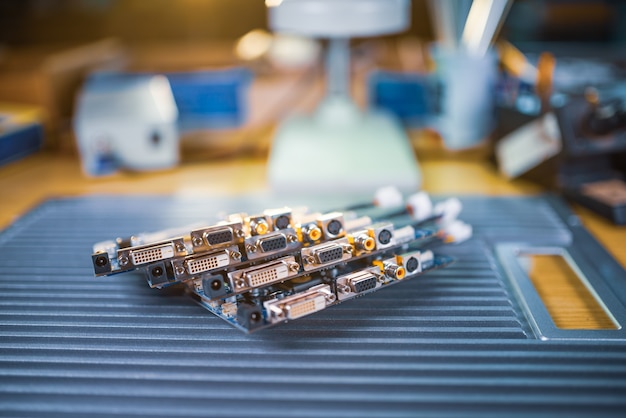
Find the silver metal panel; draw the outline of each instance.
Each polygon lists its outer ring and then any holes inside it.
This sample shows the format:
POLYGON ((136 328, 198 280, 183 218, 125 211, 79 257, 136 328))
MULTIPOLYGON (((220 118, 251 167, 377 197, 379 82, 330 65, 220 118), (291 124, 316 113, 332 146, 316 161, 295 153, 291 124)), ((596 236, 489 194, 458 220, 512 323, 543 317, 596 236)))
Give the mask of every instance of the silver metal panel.
POLYGON ((496 254, 512 285, 529 324, 538 338, 564 340, 572 339, 596 341, 618 339, 626 342, 626 309, 601 278, 600 279, 593 269, 588 267, 580 255, 576 256, 575 249, 569 249, 561 247, 536 247, 507 243, 496 246, 496 254), (615 325, 615 329, 561 329, 556 326, 527 273, 523 269, 518 257, 521 255, 548 255, 562 257, 577 274, 583 285, 605 312, 611 322, 615 325))
POLYGON ((509 240, 531 245, 566 247, 585 244, 585 260, 623 305, 626 274, 580 226, 560 201, 549 198, 465 198, 462 219, 475 225, 475 238, 463 244, 438 249, 460 260, 452 266, 289 323, 246 336, 192 302, 177 287, 161 290, 149 289, 142 275, 133 273, 94 279, 90 258, 92 243, 118 235, 122 236, 210 219, 206 214, 246 210, 250 213, 281 204, 295 205, 305 201, 273 202, 252 197, 238 200, 110 197, 109 196, 47 201, 0 234, 0 416, 122 417, 131 416, 312 417, 517 416, 562 414, 568 416, 622 416, 626 406, 626 342, 589 340, 545 341, 536 338, 495 256, 493 244, 509 240))

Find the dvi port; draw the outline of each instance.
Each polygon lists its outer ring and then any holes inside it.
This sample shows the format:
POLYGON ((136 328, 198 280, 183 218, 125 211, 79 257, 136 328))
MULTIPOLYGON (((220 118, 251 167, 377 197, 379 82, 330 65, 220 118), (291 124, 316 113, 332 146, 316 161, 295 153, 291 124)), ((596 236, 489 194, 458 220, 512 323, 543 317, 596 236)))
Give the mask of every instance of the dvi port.
POLYGON ((209 271, 220 267, 227 266, 230 260, 228 255, 224 252, 222 253, 216 254, 190 259, 185 262, 187 272, 191 275, 209 271))
POLYGON ((324 309, 326 305, 325 296, 323 295, 312 295, 312 296, 291 302, 283 305, 283 309, 288 319, 296 319, 301 317, 318 311, 324 309))
POLYGON ((267 253, 285 249, 287 248, 287 238, 283 233, 278 235, 267 238, 259 239, 258 246, 262 251, 267 253))
POLYGON ((134 250, 130 252, 130 256, 133 264, 136 265, 140 265, 150 263, 167 259, 174 257, 175 253, 174 247, 172 243, 153 247, 151 247, 139 250, 134 250))
POLYGON ((264 304, 268 312, 270 321, 277 322, 287 319, 295 319, 317 312, 326 308, 327 302, 331 302, 335 300, 334 295, 328 285, 323 284, 315 286, 304 292, 300 293, 280 299, 269 301, 264 304))
POLYGON ((248 286, 253 288, 257 287, 283 279, 289 277, 289 269, 287 265, 282 263, 272 267, 265 268, 250 272, 245 275, 248 286))
POLYGON ((337 261, 341 261, 343 256, 343 249, 340 245, 334 244, 330 244, 332 245, 325 246, 315 251, 315 258, 318 264, 322 264, 331 263, 337 261))
POLYGON ((258 288, 273 283, 286 280, 293 276, 298 274, 300 265, 296 261, 295 256, 288 256, 271 262, 241 270, 233 271, 228 274, 231 286, 235 291, 242 291, 249 288, 258 288))

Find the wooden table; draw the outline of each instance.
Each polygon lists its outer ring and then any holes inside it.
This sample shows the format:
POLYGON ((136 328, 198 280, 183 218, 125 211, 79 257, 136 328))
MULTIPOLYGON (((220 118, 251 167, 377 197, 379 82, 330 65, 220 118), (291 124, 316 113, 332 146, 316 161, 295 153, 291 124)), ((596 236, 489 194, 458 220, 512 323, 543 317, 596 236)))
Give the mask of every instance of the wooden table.
MULTIPOLYGON (((76 156, 41 153, 0 168, 0 228, 4 228, 25 212, 47 198, 96 194, 211 194, 232 195, 268 189, 265 177, 266 163, 264 158, 244 157, 206 163, 198 162, 186 163, 173 170, 151 173, 123 173, 104 178, 86 178, 82 173, 76 156), (208 182, 208 178, 219 178, 221 182, 208 182)), ((536 194, 543 191, 538 185, 522 180, 508 181, 499 176, 495 169, 482 161, 455 159, 420 160, 424 180, 423 188, 431 193, 506 195, 536 194)), ((574 205, 574 210, 581 218, 583 223, 622 265, 626 267, 626 227, 618 227, 586 209, 574 205)))

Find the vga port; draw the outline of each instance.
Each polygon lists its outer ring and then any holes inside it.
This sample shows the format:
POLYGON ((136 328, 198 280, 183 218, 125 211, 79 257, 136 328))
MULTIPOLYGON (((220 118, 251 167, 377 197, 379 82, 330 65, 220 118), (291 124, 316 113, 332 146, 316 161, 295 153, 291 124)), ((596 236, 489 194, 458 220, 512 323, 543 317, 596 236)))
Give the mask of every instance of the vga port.
POLYGON ((358 271, 341 276, 336 279, 337 291, 337 296, 340 300, 344 300, 374 289, 380 286, 379 277, 380 270, 379 267, 370 267, 363 270, 358 271))
POLYGON ((221 253, 190 259, 185 262, 187 271, 190 275, 194 275, 200 273, 209 271, 220 267, 227 266, 230 261, 228 254, 224 252, 221 253))
POLYGON ((150 263, 163 260, 174 257, 175 251, 173 244, 168 244, 152 247, 139 250, 134 250, 130 252, 131 260, 134 265, 138 265, 150 263))
POLYGON ((320 249, 315 252, 315 258, 319 264, 324 264, 342 260, 343 254, 343 249, 340 245, 333 244, 320 249))
POLYGON ((243 241, 244 234, 242 221, 234 221, 233 222, 221 223, 204 228, 191 231, 190 234, 191 242, 197 251, 201 251, 215 247, 223 247, 225 245, 243 241))
POLYGON ((301 248, 302 244, 298 238, 294 229, 289 228, 280 231, 270 232, 263 235, 258 235, 246 237, 244 241, 244 246, 248 260, 263 259, 270 255, 280 253, 291 250, 297 250, 301 248))
POLYGON ((303 248, 301 251, 301 256, 303 263, 303 270, 308 271, 327 266, 347 260, 353 256, 353 248, 348 238, 342 238, 329 242, 309 247, 303 248))
POLYGON ((224 228, 226 229, 216 230, 205 234, 206 242, 210 245, 216 245, 233 242, 234 236, 232 230, 229 228, 224 228))
POLYGON ((287 240, 285 235, 281 234, 268 238, 264 238, 259 240, 258 247, 264 252, 272 252, 288 248, 287 247, 287 240))
POLYGON ((348 280, 349 285, 355 293, 359 293, 367 291, 375 288, 377 284, 377 277, 371 273, 365 272, 358 276, 348 280))

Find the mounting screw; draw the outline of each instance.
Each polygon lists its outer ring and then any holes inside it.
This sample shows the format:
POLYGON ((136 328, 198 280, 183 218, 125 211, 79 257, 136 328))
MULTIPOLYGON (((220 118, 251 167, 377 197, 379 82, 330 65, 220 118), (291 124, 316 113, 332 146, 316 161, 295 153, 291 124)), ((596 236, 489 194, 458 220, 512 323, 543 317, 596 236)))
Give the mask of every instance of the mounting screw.
POLYGON ((200 246, 204 243, 203 242, 202 238, 198 236, 194 236, 192 239, 192 242, 194 246, 200 246))
POLYGON ((120 256, 118 259, 120 266, 124 267, 128 265, 129 263, 129 258, 126 256, 120 256))
POLYGON ((176 274, 179 275, 183 275, 185 273, 185 269, 181 266, 177 266, 175 269, 176 274))
POLYGON ((249 244, 245 246, 246 250, 246 251, 250 253, 254 253, 256 250, 257 249, 256 246, 249 244))
POLYGON ((240 252, 236 251, 232 251, 230 254, 230 257, 235 260, 237 260, 241 259, 242 255, 240 252))
POLYGON ((291 234, 287 236, 287 238, 288 242, 293 243, 298 241, 298 239, 296 235, 291 234))

